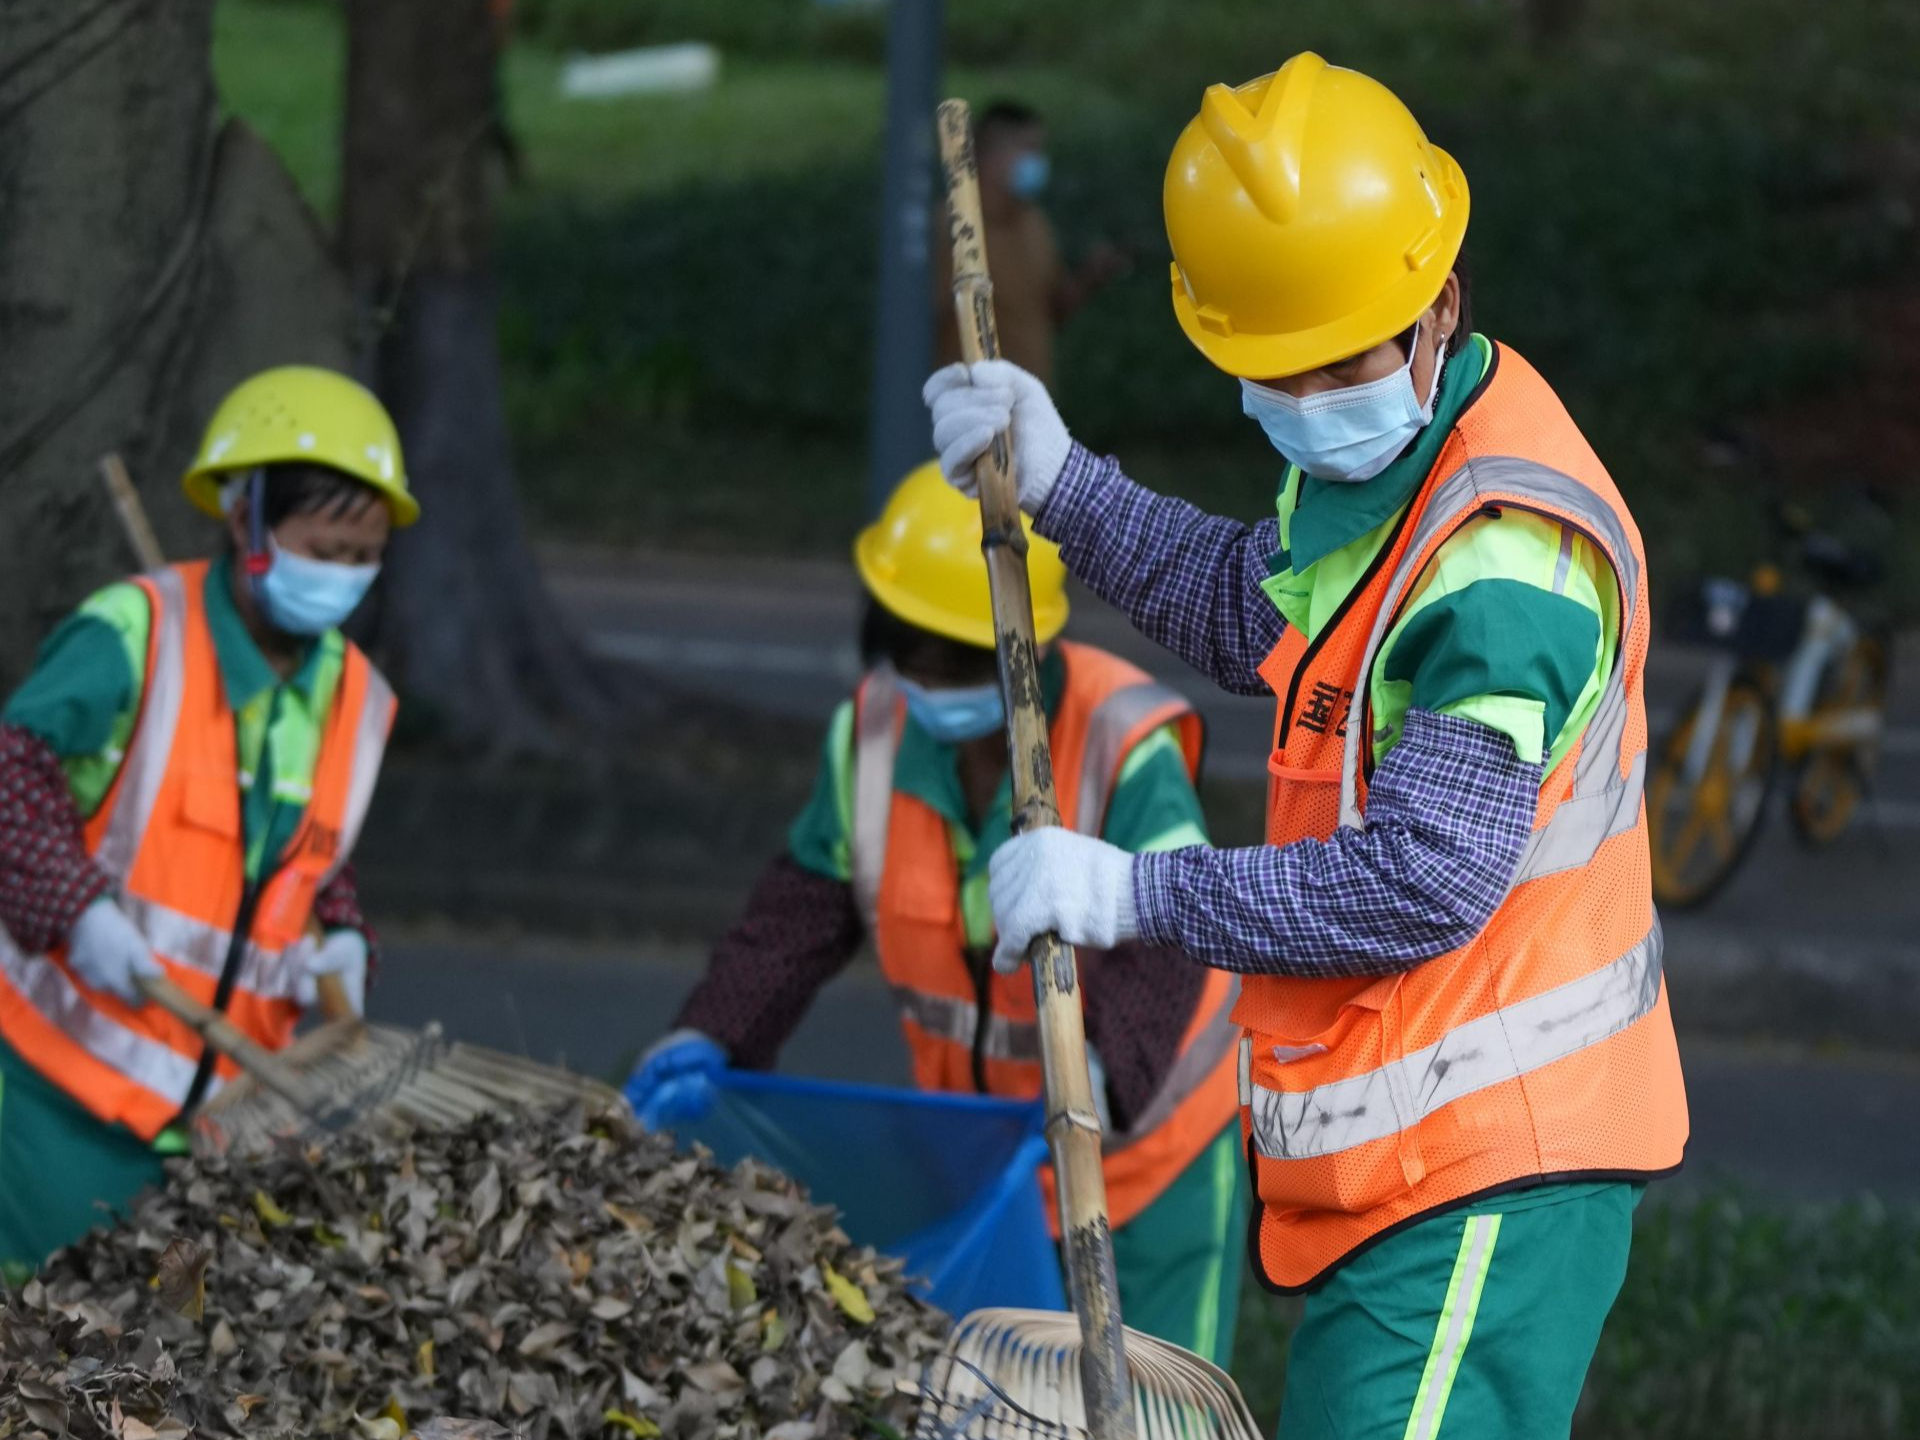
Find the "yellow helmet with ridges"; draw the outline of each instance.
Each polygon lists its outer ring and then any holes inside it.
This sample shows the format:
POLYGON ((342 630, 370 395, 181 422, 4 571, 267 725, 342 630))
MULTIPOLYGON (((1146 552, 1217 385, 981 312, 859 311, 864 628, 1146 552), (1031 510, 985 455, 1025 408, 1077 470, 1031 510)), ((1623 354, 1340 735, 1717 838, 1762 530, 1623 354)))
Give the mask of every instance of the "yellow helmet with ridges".
POLYGON ((1171 297, 1182 330, 1212 363, 1233 376, 1258 380, 1300 374, 1361 353, 1407 330, 1438 296, 1461 248, 1470 209, 1466 176, 1451 156, 1430 142, 1406 106, 1381 83, 1304 51, 1276 71, 1236 87, 1214 84, 1174 147, 1164 180, 1164 213, 1173 256, 1171 297))
MULTIPOLYGON (((859 534, 853 548, 856 567, 869 593, 890 612, 913 625, 964 644, 991 649, 995 642, 987 573, 981 550, 983 533, 979 505, 953 489, 943 478, 937 462, 930 461, 908 474, 895 489, 879 517, 859 534)), ((1057 636, 1067 621, 1066 568, 1056 545, 1034 534, 1029 519, 1021 516, 1028 543, 1027 565, 1033 600, 1036 639, 1043 644, 1057 636)))
POLYGON ((404 528, 419 519, 420 505, 410 493, 397 430, 383 405, 369 390, 339 372, 312 366, 284 366, 258 373, 233 389, 216 409, 182 485, 188 498, 199 510, 216 517, 222 514, 221 491, 228 478, 262 466, 302 462, 329 466, 363 482, 383 496, 395 528, 404 528))

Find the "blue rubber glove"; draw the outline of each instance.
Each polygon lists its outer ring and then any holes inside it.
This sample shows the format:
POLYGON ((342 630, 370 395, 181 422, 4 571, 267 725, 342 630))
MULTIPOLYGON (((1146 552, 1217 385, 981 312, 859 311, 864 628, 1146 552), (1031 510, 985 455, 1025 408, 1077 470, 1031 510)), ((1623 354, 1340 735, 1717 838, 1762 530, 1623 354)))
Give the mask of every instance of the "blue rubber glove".
POLYGON ((718 1043, 697 1030, 681 1029, 662 1038, 642 1056, 627 1083, 625 1094, 641 1123, 649 1130, 665 1129, 704 1117, 714 1104, 713 1078, 728 1067, 728 1055, 718 1043))

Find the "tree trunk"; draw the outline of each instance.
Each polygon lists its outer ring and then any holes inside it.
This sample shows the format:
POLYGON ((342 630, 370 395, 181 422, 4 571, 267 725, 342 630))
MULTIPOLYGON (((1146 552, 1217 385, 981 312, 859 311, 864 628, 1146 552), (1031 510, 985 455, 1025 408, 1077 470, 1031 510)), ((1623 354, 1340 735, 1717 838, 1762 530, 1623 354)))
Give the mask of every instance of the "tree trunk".
POLYGON ((515 489, 504 412, 491 263, 490 171, 500 145, 497 85, 499 33, 489 0, 350 0, 341 248, 364 316, 360 368, 393 411, 424 520, 396 541, 376 621, 378 647, 395 665, 415 714, 425 712, 451 741, 494 751, 554 751, 569 723, 603 734, 633 714, 605 675, 587 662, 558 614, 530 554, 515 489))
POLYGON ((1564 45, 1574 38, 1583 22, 1587 6, 1585 0, 1525 0, 1524 11, 1528 40, 1536 51, 1548 51, 1564 45))
POLYGON ((243 125, 217 127, 210 58, 212 0, 5 0, 0 5, 0 533, 6 537, 5 584, 0 586, 0 691, 22 679, 44 630, 88 591, 134 567, 97 475, 99 456, 118 449, 131 465, 162 542, 172 555, 205 552, 218 538, 181 498, 177 482, 215 402, 239 377, 277 363, 342 364, 347 354, 348 299, 313 221, 275 156, 243 125))

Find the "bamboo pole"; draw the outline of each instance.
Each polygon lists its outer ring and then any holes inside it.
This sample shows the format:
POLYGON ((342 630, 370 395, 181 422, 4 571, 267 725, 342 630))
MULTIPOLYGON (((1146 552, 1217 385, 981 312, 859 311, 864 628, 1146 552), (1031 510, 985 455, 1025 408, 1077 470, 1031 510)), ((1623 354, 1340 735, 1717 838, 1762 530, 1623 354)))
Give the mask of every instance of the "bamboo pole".
MULTIPOLYGON (((1055 934, 1036 938, 1028 954, 1035 990, 1047 1108, 1046 1131, 1053 1157, 1070 1299, 1082 1336, 1080 1366, 1089 1430, 1095 1440, 1119 1440, 1134 1434, 1131 1388, 1125 1362, 1118 1288, 1101 1158, 1102 1136, 1087 1063, 1084 1022, 1073 949, 1055 934)), ((1007 721, 1015 833, 1060 824, 1039 678, 1025 535, 1020 519, 1010 434, 1000 433, 976 465, 999 668, 1007 721)), ((938 130, 946 184, 953 258, 953 290, 963 356, 969 362, 999 357, 969 108, 964 101, 948 100, 938 108, 938 130)))

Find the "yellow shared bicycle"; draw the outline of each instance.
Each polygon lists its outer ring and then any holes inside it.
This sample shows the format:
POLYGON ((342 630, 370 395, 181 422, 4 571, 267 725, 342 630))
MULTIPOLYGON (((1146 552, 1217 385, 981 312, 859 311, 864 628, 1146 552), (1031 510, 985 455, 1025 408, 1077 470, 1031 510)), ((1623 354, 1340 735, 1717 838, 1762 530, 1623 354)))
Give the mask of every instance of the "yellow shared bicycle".
POLYGON ((1702 687, 1655 751, 1646 791, 1655 899, 1671 909, 1705 903, 1733 875, 1759 833, 1779 781, 1789 786, 1785 804, 1794 832, 1808 846, 1828 845, 1846 831, 1868 796, 1884 730, 1890 651, 1886 630, 1861 620, 1827 592, 1871 587, 1880 576, 1877 558, 1827 535, 1804 534, 1798 558, 1814 589, 1790 594, 1777 567, 1763 565, 1745 582, 1716 577, 1703 584, 1691 629, 1715 649, 1702 687))

